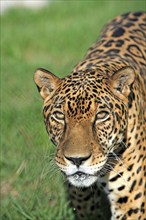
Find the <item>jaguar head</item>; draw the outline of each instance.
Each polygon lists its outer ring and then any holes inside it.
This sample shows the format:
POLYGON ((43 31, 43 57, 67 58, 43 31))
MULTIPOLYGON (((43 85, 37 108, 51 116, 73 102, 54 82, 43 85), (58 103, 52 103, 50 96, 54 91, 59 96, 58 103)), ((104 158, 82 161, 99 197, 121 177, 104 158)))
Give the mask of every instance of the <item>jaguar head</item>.
POLYGON ((133 71, 129 66, 121 69, 108 78, 106 74, 101 73, 97 70, 89 70, 74 72, 68 76, 62 79, 59 78, 50 72, 40 68, 36 70, 34 78, 35 82, 44 101, 43 112, 47 131, 51 140, 56 146, 56 154, 55 161, 70 183, 77 187, 87 187, 92 185, 97 180, 100 175, 104 175, 107 171, 108 162, 110 155, 119 149, 126 134, 128 110, 128 96, 130 91, 130 87, 134 80, 135 76, 133 71))

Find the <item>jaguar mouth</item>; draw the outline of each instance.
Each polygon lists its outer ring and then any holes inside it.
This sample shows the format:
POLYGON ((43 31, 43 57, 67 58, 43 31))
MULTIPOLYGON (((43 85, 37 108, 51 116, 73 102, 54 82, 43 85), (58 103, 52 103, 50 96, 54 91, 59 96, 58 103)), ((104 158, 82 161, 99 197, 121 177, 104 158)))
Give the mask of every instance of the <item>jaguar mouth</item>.
POLYGON ((78 181, 82 181, 86 179, 90 176, 92 175, 90 175, 79 171, 77 172, 72 175, 71 175, 74 179, 78 181))

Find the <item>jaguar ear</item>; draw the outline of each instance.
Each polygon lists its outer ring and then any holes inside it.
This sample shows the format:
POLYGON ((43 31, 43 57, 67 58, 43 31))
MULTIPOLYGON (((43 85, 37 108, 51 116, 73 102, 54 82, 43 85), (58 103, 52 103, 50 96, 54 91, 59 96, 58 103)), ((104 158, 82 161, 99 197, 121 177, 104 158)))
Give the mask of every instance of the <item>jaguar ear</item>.
POLYGON ((127 67, 123 68, 117 71, 111 78, 111 83, 114 90, 116 90, 116 92, 121 93, 125 96, 127 97, 130 91, 130 85, 134 82, 135 78, 135 74, 133 69, 130 67, 127 67))
POLYGON ((40 94, 44 100, 46 97, 50 97, 51 98, 54 93, 58 87, 58 86, 61 81, 62 80, 50 72, 44 69, 40 68, 39 68, 35 71, 34 76, 34 80, 40 93, 40 94))

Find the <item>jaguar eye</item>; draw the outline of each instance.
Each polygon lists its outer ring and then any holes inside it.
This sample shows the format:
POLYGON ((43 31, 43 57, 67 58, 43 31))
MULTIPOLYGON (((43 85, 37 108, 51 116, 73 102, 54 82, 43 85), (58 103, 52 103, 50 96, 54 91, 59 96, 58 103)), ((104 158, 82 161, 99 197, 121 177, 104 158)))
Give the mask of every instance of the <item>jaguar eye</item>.
POLYGON ((110 114, 106 111, 101 111, 97 113, 96 116, 96 121, 104 121, 108 119, 109 115, 110 114))
POLYGON ((58 121, 63 121, 64 119, 64 114, 62 112, 56 111, 55 111, 52 116, 53 116, 54 119, 58 121))

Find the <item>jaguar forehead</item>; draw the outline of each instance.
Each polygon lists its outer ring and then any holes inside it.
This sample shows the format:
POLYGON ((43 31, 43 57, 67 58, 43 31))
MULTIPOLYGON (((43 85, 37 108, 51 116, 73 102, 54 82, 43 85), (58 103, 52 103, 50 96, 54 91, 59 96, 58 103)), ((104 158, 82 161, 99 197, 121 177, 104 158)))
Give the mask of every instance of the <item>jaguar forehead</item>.
POLYGON ((73 73, 71 77, 70 76, 65 79, 63 84, 62 85, 60 93, 65 97, 65 101, 66 105, 67 113, 70 116, 76 116, 80 117, 82 115, 86 116, 85 115, 85 114, 89 116, 89 113, 92 114, 94 110, 94 103, 97 98, 97 96, 99 100, 100 93, 103 89, 102 83, 103 77, 98 77, 98 79, 95 75, 95 71, 93 71, 91 75, 87 73, 83 72, 81 72, 73 73))

